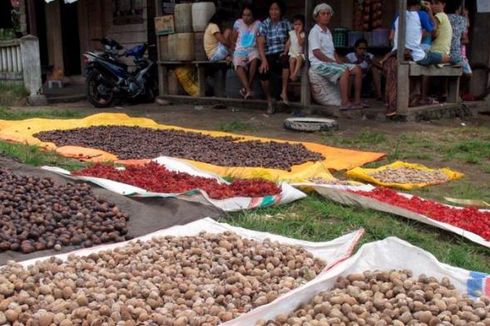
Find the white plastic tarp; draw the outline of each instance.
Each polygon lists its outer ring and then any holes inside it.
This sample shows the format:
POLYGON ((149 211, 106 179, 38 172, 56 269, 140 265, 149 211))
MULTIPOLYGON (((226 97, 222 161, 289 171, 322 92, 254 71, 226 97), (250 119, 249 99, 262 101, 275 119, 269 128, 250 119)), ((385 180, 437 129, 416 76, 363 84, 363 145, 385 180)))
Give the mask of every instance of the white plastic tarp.
MULTIPOLYGON (((261 232, 233 226, 225 223, 220 223, 210 218, 205 218, 185 225, 178 225, 127 241, 113 244, 108 244, 82 249, 67 253, 53 256, 62 260, 66 260, 69 255, 86 256, 96 252, 113 249, 124 246, 129 242, 138 240, 143 241, 151 240, 152 238, 166 236, 195 236, 202 232, 216 233, 233 232, 244 238, 253 239, 259 241, 267 239, 289 245, 301 246, 315 257, 324 260, 327 264, 325 271, 351 256, 356 245, 357 245, 364 233, 363 228, 327 242, 313 242, 294 239, 265 232, 261 232)), ((42 257, 20 262, 23 266, 30 266, 38 261, 50 258, 51 257, 42 257)))
MULTIPOLYGON (((354 193, 350 191, 370 191, 376 187, 368 185, 359 187, 341 186, 331 187, 321 186, 310 186, 317 192, 324 197, 344 205, 353 205, 380 211, 404 217, 410 219, 442 229, 459 235, 471 241, 486 247, 490 247, 490 241, 485 240, 484 238, 474 233, 457 227, 447 223, 440 222, 418 213, 371 198, 354 193)), ((398 193, 409 198, 413 195, 404 193, 398 193)), ((462 209, 459 207, 446 205, 456 209, 462 209)), ((481 210, 485 212, 489 210, 481 210)))
MULTIPOLYGON (((67 170, 56 167, 50 167, 44 166, 43 169, 59 174, 70 179, 91 182, 101 187, 122 195, 140 197, 161 197, 166 198, 171 197, 189 201, 198 202, 205 204, 210 204, 223 210, 229 212, 270 206, 278 204, 286 204, 307 197, 304 193, 286 183, 280 183, 281 194, 255 198, 249 197, 238 197, 222 199, 223 200, 212 199, 203 191, 197 189, 183 193, 159 193, 151 192, 141 188, 118 182, 106 179, 92 177, 78 176, 74 176, 67 170)), ((167 157, 160 157, 152 160, 172 171, 185 173, 196 176, 213 179, 221 183, 228 183, 218 176, 211 173, 202 171, 178 159, 167 157)))
POLYGON ((260 320, 272 320, 279 314, 288 314, 292 312, 301 304, 309 302, 316 294, 331 289, 334 285, 338 277, 370 270, 411 270, 416 278, 421 274, 435 277, 439 280, 447 276, 457 290, 472 297, 484 295, 490 298, 490 275, 478 272, 474 272, 440 263, 432 254, 395 237, 391 237, 384 240, 366 244, 353 256, 342 263, 335 266, 303 286, 293 290, 269 304, 259 307, 248 313, 223 325, 230 326, 253 325, 260 320))

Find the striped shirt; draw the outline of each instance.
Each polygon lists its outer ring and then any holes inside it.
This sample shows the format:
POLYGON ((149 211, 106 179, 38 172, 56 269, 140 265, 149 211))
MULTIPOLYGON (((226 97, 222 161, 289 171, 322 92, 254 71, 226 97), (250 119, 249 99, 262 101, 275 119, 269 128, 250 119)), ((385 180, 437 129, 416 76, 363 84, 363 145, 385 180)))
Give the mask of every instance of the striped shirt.
POLYGON ((265 44, 265 54, 267 55, 276 54, 284 52, 286 43, 288 39, 288 35, 290 30, 292 30, 292 27, 290 23, 287 19, 283 19, 277 23, 273 23, 269 17, 265 21, 260 24, 258 35, 264 37, 266 41, 265 44))

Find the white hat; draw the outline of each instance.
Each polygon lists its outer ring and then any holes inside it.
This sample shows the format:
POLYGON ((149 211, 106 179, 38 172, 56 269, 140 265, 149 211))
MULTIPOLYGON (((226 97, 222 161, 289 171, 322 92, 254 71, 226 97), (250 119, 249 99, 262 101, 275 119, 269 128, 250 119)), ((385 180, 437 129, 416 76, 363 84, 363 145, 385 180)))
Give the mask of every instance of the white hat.
POLYGON ((334 12, 331 6, 325 3, 321 3, 316 6, 313 11, 313 17, 317 17, 321 11, 327 11, 331 13, 333 16, 334 12))

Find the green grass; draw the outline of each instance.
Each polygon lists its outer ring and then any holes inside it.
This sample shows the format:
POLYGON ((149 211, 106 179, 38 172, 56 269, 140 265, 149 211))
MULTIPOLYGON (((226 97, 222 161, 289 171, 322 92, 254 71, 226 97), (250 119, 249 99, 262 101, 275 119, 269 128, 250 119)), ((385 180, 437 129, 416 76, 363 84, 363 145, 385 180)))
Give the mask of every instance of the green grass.
POLYGON ((61 167, 70 170, 78 169, 84 166, 84 163, 79 161, 63 157, 53 152, 48 152, 42 151, 39 147, 21 144, 13 144, 1 141, 0 142, 0 154, 6 156, 13 158, 22 163, 35 166, 49 165, 61 167))
POLYGON ((29 94, 23 85, 17 84, 8 84, 0 82, 0 106, 5 105, 15 105, 20 103, 24 101, 24 100, 29 94))
POLYGON ((256 230, 265 231, 294 238, 312 241, 324 241, 335 238, 363 227, 366 232, 361 241, 362 244, 392 236, 405 240, 434 254, 440 261, 467 269, 490 273, 490 250, 470 242, 459 236, 403 218, 371 210, 343 206, 327 200, 317 195, 312 195, 307 198, 285 207, 270 208, 249 212, 232 214, 229 223, 239 226, 256 230))
POLYGON ((22 109, 13 109, 5 107, 0 107, 0 119, 5 120, 21 120, 35 118, 50 118, 63 119, 80 118, 86 115, 81 112, 76 110, 70 109, 33 109, 29 108, 28 110, 22 109))
POLYGON ((234 121, 226 123, 223 123, 218 126, 218 130, 225 132, 232 132, 247 131, 251 131, 255 129, 256 128, 248 123, 239 121, 234 121))

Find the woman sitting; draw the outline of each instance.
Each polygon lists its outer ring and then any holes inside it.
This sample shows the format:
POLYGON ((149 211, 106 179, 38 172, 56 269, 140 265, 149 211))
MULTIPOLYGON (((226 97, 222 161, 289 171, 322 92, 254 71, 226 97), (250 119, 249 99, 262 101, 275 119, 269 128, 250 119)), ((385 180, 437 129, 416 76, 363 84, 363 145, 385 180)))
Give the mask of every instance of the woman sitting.
POLYGON ((205 53, 210 61, 221 61, 225 60, 230 61, 231 59, 229 48, 231 43, 230 40, 231 34, 231 30, 227 28, 224 32, 220 32, 223 27, 224 15, 219 11, 214 14, 205 30, 203 40, 205 53))
POLYGON ((316 73, 334 83, 338 82, 340 87, 341 103, 342 110, 357 109, 361 109, 364 107, 361 101, 362 79, 362 72, 360 68, 353 64, 344 64, 336 54, 332 38, 332 34, 328 28, 333 12, 331 6, 325 3, 316 6, 313 12, 314 18, 317 24, 313 27, 308 38, 309 44, 309 58, 311 65, 311 69, 316 73), (355 98, 353 103, 350 102, 348 97, 349 89, 349 79, 351 75, 354 76, 355 98))

